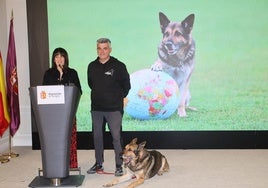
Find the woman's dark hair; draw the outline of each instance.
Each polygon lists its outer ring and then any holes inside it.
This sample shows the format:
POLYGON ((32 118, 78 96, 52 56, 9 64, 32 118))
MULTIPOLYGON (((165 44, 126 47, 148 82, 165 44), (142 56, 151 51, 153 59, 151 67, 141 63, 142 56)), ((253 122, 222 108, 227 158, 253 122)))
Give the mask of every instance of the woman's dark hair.
POLYGON ((57 56, 59 54, 65 58, 65 61, 63 69, 67 70, 69 66, 69 60, 67 51, 63 48, 60 47, 56 48, 53 52, 52 58, 51 60, 52 64, 52 68, 56 68, 56 63, 54 61, 55 56, 57 56))

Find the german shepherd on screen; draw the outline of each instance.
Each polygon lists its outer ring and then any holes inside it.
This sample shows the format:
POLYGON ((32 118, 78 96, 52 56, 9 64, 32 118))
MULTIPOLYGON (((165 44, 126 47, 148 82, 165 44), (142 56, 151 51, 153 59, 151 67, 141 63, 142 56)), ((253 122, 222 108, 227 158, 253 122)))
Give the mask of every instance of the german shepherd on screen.
POLYGON ((195 18, 194 14, 191 14, 184 19, 183 21, 179 22, 174 22, 169 20, 166 15, 161 12, 159 14, 160 26, 162 33, 162 39, 158 48, 158 58, 155 63, 151 66, 151 70, 158 71, 163 71, 167 73, 177 82, 179 89, 179 100, 178 113, 179 117, 183 117, 187 116, 186 112, 186 108, 197 110, 193 107, 189 107, 189 103, 191 96, 189 90, 190 78, 194 69, 195 63, 195 42, 191 34, 195 18))
POLYGON ((143 142, 139 144, 137 144, 137 138, 134 138, 130 143, 126 145, 122 153, 123 163, 124 166, 126 171, 124 175, 120 177, 116 178, 112 181, 102 186, 106 187, 110 187, 115 185, 121 182, 129 180, 134 179, 127 187, 129 188, 133 188, 144 183, 145 180, 151 178, 157 174, 157 175, 161 175, 165 172, 169 172, 169 165, 167 161, 166 157, 159 152, 155 150, 149 151, 145 148, 146 142, 146 141, 143 142))

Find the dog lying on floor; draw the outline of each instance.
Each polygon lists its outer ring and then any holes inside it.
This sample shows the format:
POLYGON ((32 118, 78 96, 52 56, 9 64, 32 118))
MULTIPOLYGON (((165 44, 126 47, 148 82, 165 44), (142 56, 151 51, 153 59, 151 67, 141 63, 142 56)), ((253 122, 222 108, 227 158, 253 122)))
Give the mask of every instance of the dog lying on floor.
POLYGON ((102 186, 106 187, 110 187, 115 185, 121 182, 132 179, 136 179, 126 187, 131 188, 133 188, 139 185, 144 183, 145 180, 151 178, 157 174, 157 175, 161 175, 165 172, 169 172, 169 165, 167 161, 166 157, 159 152, 155 150, 149 151, 145 148, 146 142, 146 141, 143 142, 139 144, 137 144, 137 138, 134 138, 130 143, 126 145, 122 153, 124 167, 125 167, 126 172, 123 176, 119 177, 108 183, 102 186))
POLYGON ((195 42, 191 34, 194 22, 194 14, 191 14, 184 19, 183 21, 179 22, 174 22, 169 20, 166 15, 161 12, 159 14, 160 26, 162 34, 162 38, 160 44, 158 48, 158 58, 152 66, 151 65, 151 70, 158 71, 163 71, 170 75, 177 83, 179 90, 179 100, 178 113, 179 117, 186 117, 186 107, 192 110, 197 110, 193 107, 189 107, 189 102, 191 97, 189 92, 190 78, 194 69, 195 61, 195 42))

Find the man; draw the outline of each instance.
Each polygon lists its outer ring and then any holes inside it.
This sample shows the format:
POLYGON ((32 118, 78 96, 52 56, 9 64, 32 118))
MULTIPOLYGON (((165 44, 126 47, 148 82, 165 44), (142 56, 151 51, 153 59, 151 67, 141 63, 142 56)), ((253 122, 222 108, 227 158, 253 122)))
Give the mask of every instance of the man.
POLYGON ((88 84, 91 90, 91 112, 93 133, 95 152, 95 157, 96 161, 94 165, 86 172, 89 174, 93 174, 104 169, 103 166, 104 159, 103 156, 104 149, 103 142, 103 127, 105 124, 106 121, 110 131, 113 139, 113 145, 115 153, 115 163, 116 165, 115 176, 123 176, 122 164, 122 160, 120 154, 122 151, 121 138, 121 134, 123 111, 123 100, 127 95, 130 89, 130 77, 125 64, 110 55, 112 50, 111 45, 111 41, 107 38, 101 38, 97 40, 97 52, 98 56, 96 60, 92 61, 88 66, 87 74, 88 78, 88 84))

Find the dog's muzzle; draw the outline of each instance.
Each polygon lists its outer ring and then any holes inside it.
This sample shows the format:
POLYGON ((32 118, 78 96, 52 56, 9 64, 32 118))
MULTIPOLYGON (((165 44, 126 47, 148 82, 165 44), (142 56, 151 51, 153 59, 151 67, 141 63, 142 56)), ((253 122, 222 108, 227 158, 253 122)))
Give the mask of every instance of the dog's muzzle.
POLYGON ((174 43, 170 41, 167 41, 164 45, 165 49, 166 49, 168 54, 171 55, 172 55, 176 54, 179 49, 179 44, 178 46, 174 45, 174 43))
POLYGON ((130 163, 133 158, 130 156, 124 156, 123 154, 122 159, 123 157, 123 163, 126 165, 130 163))

